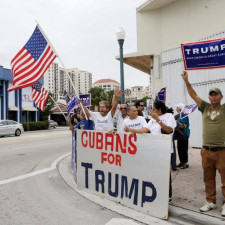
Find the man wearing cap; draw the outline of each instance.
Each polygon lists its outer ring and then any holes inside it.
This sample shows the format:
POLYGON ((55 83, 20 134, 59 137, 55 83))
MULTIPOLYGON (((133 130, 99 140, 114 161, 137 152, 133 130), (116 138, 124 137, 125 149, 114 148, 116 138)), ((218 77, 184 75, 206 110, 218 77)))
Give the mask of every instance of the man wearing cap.
POLYGON ((189 120, 188 116, 182 119, 181 120, 180 113, 181 111, 185 105, 182 103, 180 103, 176 105, 176 110, 178 114, 175 117, 175 118, 177 125, 175 129, 173 137, 175 141, 176 139, 177 141, 177 146, 178 154, 180 162, 177 166, 178 167, 182 168, 180 169, 185 169, 189 167, 188 160, 188 142, 190 134, 189 124, 189 120))
POLYGON ((205 184, 206 198, 207 202, 200 209, 200 211, 205 212, 216 208, 216 169, 218 170, 221 176, 222 188, 223 199, 222 216, 225 216, 225 104, 221 105, 221 101, 223 97, 220 89, 216 88, 211 88, 208 96, 210 103, 206 102, 200 98, 192 87, 188 80, 188 75, 185 70, 182 76, 187 88, 188 92, 191 97, 196 103, 199 109, 202 113, 203 123, 203 146, 201 150, 202 162, 203 169, 204 173, 204 180, 205 184))

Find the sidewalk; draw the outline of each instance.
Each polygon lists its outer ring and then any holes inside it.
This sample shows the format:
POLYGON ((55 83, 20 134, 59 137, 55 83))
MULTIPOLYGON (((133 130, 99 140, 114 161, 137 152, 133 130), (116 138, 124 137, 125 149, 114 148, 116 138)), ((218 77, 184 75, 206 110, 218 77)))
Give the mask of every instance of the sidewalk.
MULTIPOLYGON (((191 148, 193 149, 189 149, 189 168, 185 169, 179 169, 176 171, 172 171, 172 175, 173 199, 173 205, 182 208, 194 211, 199 213, 199 208, 206 202, 205 197, 204 185, 203 176, 203 170, 201 164, 200 149, 195 149, 191 148)), ((222 199, 221 182, 219 173, 217 171, 216 183, 217 189, 217 210, 212 210, 204 214, 210 215, 211 216, 216 217, 224 221, 225 221, 225 217, 221 216, 222 199)), ((179 160, 177 158, 177 163, 179 160)))
POLYGON ((126 207, 124 207, 118 204, 115 206, 115 203, 110 203, 110 201, 103 203, 104 199, 100 198, 100 199, 95 196, 81 191, 76 187, 71 170, 70 161, 71 163, 70 156, 64 159, 59 163, 58 168, 60 174, 64 180, 69 186, 82 195, 86 198, 109 209, 146 224, 183 224, 187 225, 193 224, 212 225, 216 225, 225 224, 225 218, 220 216, 222 204, 222 199, 220 179, 220 175, 217 173, 217 209, 210 211, 206 213, 200 213, 199 209, 205 202, 205 194, 204 189, 203 174, 201 164, 200 149, 189 149, 189 163, 190 167, 187 169, 174 171, 172 172, 173 188, 173 202, 169 209, 169 220, 167 221, 161 220, 135 211, 131 211, 126 207), (119 208, 118 212, 116 208, 119 208), (114 206, 109 206, 113 204, 114 206))

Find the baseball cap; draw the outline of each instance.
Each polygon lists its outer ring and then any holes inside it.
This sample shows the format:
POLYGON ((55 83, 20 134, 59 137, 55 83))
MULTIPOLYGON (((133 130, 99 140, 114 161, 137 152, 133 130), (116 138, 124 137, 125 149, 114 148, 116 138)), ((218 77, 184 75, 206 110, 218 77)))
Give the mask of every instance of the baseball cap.
POLYGON ((185 105, 182 103, 180 103, 175 106, 182 110, 185 105))
POLYGON ((217 94, 221 94, 222 96, 222 93, 220 89, 215 87, 214 87, 209 90, 209 94, 210 96, 211 92, 215 92, 217 94))

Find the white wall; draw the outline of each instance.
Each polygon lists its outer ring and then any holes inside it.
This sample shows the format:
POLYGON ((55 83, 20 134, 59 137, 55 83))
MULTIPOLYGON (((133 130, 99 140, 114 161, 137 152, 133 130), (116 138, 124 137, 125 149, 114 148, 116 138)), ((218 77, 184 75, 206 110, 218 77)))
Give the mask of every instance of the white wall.
POLYGON ((145 54, 158 54, 162 51, 177 47, 182 43, 196 41, 207 36, 223 31, 225 28, 224 24, 225 18, 224 10, 225 6, 225 0, 179 0, 174 2, 174 3, 162 8, 146 11, 142 10, 137 12, 137 36, 138 52, 145 54))
MULTIPOLYGON (((185 104, 193 104, 194 102, 188 94, 182 78, 180 76, 183 70, 183 62, 181 56, 181 48, 175 48, 162 53, 162 61, 163 85, 167 87, 167 99, 166 104, 171 107, 175 109, 175 105, 181 102, 185 104)), ((199 97, 208 102, 208 92, 210 88, 215 87, 219 87, 223 93, 225 89, 225 71, 224 67, 219 69, 201 70, 188 71, 189 80, 199 97)), ((197 147, 202 147, 202 117, 200 112, 197 111, 189 116, 190 122, 191 135, 190 140, 190 146, 197 147)), ((225 37, 225 31, 216 35, 203 38, 206 39, 212 39, 221 38, 225 37)), ((221 102, 224 103, 225 99, 221 102)))

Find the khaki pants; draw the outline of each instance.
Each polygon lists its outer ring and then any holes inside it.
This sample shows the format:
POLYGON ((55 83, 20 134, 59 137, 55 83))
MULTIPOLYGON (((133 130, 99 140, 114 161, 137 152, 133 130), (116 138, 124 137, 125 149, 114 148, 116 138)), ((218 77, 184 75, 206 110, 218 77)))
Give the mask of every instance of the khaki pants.
POLYGON ((218 170, 221 176, 223 200, 223 203, 225 203, 225 149, 213 152, 209 151, 210 150, 201 149, 202 162, 202 166, 204 171, 204 180, 205 184, 206 198, 208 202, 211 202, 216 203, 216 170, 218 170))

